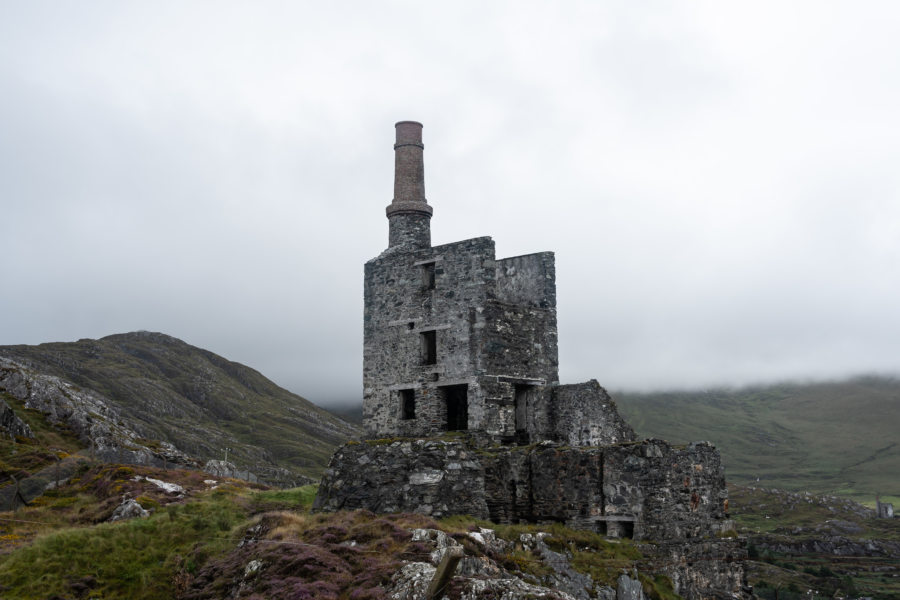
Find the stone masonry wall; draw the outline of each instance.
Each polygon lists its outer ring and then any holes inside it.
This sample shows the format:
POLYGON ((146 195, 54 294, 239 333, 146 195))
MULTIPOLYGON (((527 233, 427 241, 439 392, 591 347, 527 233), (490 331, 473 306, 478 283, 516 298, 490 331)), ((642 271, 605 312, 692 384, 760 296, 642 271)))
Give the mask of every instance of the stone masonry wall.
POLYGON ((712 530, 733 528, 725 512, 726 489, 724 473, 719 452, 708 442, 694 442, 680 450, 660 440, 648 440, 642 443, 611 446, 604 449, 603 476, 603 512, 607 515, 630 515, 640 511, 641 517, 636 524, 636 536, 657 540, 682 540, 710 536, 712 524, 718 524, 712 530))
POLYGON ((637 440, 636 435, 632 428, 619 414, 615 403, 605 389, 595 379, 588 382, 579 384, 560 385, 554 388, 552 405, 550 409, 552 431, 548 432, 548 439, 575 446, 589 446, 608 445, 637 440))
MULTIPOLYGON (((492 239, 485 237, 429 248, 390 249, 365 265, 364 360, 364 422, 370 437, 434 435, 448 429, 448 412, 444 386, 466 385, 467 429, 485 431, 505 440, 515 437, 515 385, 549 385, 558 382, 558 361, 553 254, 548 252, 496 261, 492 239), (434 356, 426 360, 426 336, 434 336, 434 356), (403 411, 404 396, 413 399, 414 411, 403 411), (497 297, 521 303, 502 302, 497 297)), ((529 409, 528 417, 532 428, 542 418, 529 409)), ((543 439, 545 432, 532 429, 531 439, 543 439)), ((536 395, 533 408, 541 408, 536 395)))
POLYGON ((678 449, 659 439, 604 447, 576 448, 547 443, 530 446, 479 447, 463 435, 458 441, 435 439, 402 440, 346 444, 336 452, 322 480, 314 508, 318 510, 367 509, 377 512, 418 512, 438 517, 461 513, 501 523, 532 522, 561 522, 573 527, 605 531, 608 523, 628 525, 620 530, 636 539, 650 539, 661 542, 714 537, 723 528, 732 528, 722 505, 727 496, 718 451, 704 442, 678 449))
POLYGON ((556 308, 555 263, 555 257, 553 252, 541 252, 532 254, 501 259, 497 261, 496 287, 498 300, 506 303, 547 309, 556 308))
MULTIPOLYGON (((432 390, 437 386, 460 384, 474 385, 475 367, 471 349, 477 343, 481 328, 475 326, 480 316, 478 308, 483 307, 492 293, 495 269, 493 240, 486 237, 409 252, 387 252, 365 264, 363 403, 365 424, 369 434, 377 437, 391 435, 429 435, 441 430, 439 395, 432 390), (402 424, 397 396, 400 389, 416 390, 416 420, 402 424), (423 332, 434 331, 436 356, 435 364, 423 364, 423 332), (429 289, 422 273, 431 262, 434 266, 434 287, 429 289)), ((478 415, 476 394, 470 394, 470 419, 478 415)))
POLYGON ((558 382, 557 326, 555 309, 536 308, 492 301, 484 305, 484 327, 481 346, 477 348, 478 366, 481 373, 524 379, 539 379, 542 384, 550 384, 558 382))

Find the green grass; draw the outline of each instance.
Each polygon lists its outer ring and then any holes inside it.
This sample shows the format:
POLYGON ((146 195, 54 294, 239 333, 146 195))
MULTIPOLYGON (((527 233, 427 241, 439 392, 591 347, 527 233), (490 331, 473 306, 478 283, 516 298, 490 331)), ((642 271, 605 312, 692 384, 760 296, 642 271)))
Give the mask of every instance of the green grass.
POLYGON ((83 466, 68 484, 39 496, 32 505, 15 512, 0 513, 0 598, 82 597, 82 592, 94 598, 124 598, 144 600, 176 597, 178 590, 208 561, 236 547, 253 515, 279 510, 307 514, 315 495, 316 485, 292 489, 258 490, 245 482, 221 480, 215 489, 203 481, 209 477, 199 471, 168 470, 116 465, 83 466), (135 498, 153 513, 147 518, 115 523, 105 522, 125 493, 135 498), (134 481, 135 474, 181 484, 187 491, 188 500, 175 498, 147 481, 134 481))
POLYGON ((260 512, 282 510, 295 510, 308 512, 311 508, 318 489, 318 485, 308 485, 291 489, 277 489, 258 492, 251 497, 251 507, 254 512, 260 512))
POLYGON ((730 486, 731 511, 741 533, 749 537, 748 580, 761 598, 774 598, 776 588, 779 598, 792 598, 789 588, 800 590, 819 590, 819 597, 830 597, 837 591, 852 597, 863 595, 881 599, 900 598, 900 578, 893 578, 894 571, 884 571, 890 567, 896 567, 896 558, 877 556, 860 556, 807 553, 782 554, 765 549, 765 545, 796 543, 805 540, 832 539, 837 536, 865 543, 869 540, 900 542, 900 519, 877 519, 869 517, 864 508, 844 497, 824 497, 779 491, 730 486))
POLYGON ((235 544, 230 531, 247 516, 228 496, 211 494, 208 498, 162 511, 145 519, 136 519, 120 523, 105 523, 90 527, 67 528, 39 536, 29 545, 9 554, 0 564, 0 579, 4 586, 4 598, 45 598, 54 595, 69 597, 81 585, 89 585, 95 597, 111 597, 141 599, 173 597, 175 589, 175 574, 185 569, 189 571, 208 557, 235 544))
POLYGON ((842 382, 810 384, 788 384, 730 390, 641 394, 617 393, 617 406, 641 437, 657 437, 675 442, 706 440, 713 442, 722 453, 729 481, 741 484, 839 494, 873 503, 876 492, 887 498, 900 496, 900 481, 893 475, 900 471, 900 381, 886 378, 862 377, 842 382))
POLYGON ((5 392, 0 392, 0 396, 10 407, 19 418, 29 425, 35 438, 23 438, 11 439, 0 436, 0 474, 16 473, 18 479, 54 463, 58 458, 78 452, 84 448, 76 435, 67 428, 51 425, 43 414, 35 410, 25 408, 24 403, 5 392))

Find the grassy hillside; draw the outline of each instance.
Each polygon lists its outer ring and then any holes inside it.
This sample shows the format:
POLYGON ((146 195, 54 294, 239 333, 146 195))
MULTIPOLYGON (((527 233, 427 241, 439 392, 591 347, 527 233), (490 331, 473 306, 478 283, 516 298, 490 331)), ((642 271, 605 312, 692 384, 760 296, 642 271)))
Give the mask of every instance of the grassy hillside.
POLYGON ((62 378, 81 388, 101 394, 127 419, 129 427, 146 439, 168 441, 184 452, 201 460, 222 459, 227 447, 229 460, 240 468, 258 472, 262 468, 281 467, 289 472, 317 478, 336 446, 357 435, 357 428, 295 394, 282 389, 255 370, 163 334, 146 332, 136 332, 71 343, 50 343, 33 346, 1 346, 0 355, 16 361, 37 372, 62 378))
MULTIPOLYGON (((628 540, 610 542, 595 534, 554 525, 538 526, 524 525, 498 526, 460 516, 439 521, 413 514, 376 515, 367 511, 309 514, 315 486, 278 491, 236 480, 211 480, 199 471, 167 470, 133 466, 83 464, 69 483, 49 491, 18 513, 0 512, 0 595, 4 598, 126 598, 130 600, 245 598, 347 600, 387 600, 385 589, 408 561, 431 561, 435 542, 413 539, 412 528, 438 529, 465 548, 465 554, 483 559, 488 575, 498 578, 503 570, 532 583, 552 585, 554 570, 537 552, 513 543, 524 535, 547 531, 546 544, 558 552, 569 552, 574 571, 591 574, 596 585, 615 585, 620 572, 631 572, 643 557, 637 546, 628 540), (110 516, 126 494, 151 512, 146 517, 110 523, 110 516), (498 538, 512 541, 486 543, 474 534, 481 526, 495 526, 498 538), (179 493, 162 490, 154 480, 182 486, 179 493)), ((668 578, 641 573, 645 591, 654 600, 675 600, 668 578)), ((501 597, 499 592, 477 597, 501 597)))
POLYGON ((900 519, 875 519, 873 511, 847 498, 732 485, 729 490, 732 514, 736 521, 739 533, 748 537, 748 579, 758 597, 768 600, 796 600, 809 597, 807 590, 813 590, 818 597, 847 596, 897 600, 900 596, 900 578, 897 574, 897 565, 900 558, 900 519))
POLYGON ((880 377, 863 377, 841 382, 763 386, 732 390, 638 394, 616 393, 619 410, 641 436, 662 438, 674 442, 710 440, 722 451, 729 481, 795 490, 844 494, 872 502, 876 492, 889 499, 900 500, 900 480, 896 475, 900 470, 900 380, 880 377))

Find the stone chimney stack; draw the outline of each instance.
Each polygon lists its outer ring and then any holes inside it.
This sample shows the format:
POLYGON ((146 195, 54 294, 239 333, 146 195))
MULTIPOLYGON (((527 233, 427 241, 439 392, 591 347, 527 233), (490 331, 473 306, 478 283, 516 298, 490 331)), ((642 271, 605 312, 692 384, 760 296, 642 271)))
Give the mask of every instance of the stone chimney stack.
POLYGON ((422 124, 414 121, 401 121, 396 124, 394 196, 392 203, 385 209, 389 222, 389 247, 404 246, 411 248, 426 248, 431 246, 430 231, 430 220, 433 210, 427 203, 424 190, 424 165, 423 161, 422 124))

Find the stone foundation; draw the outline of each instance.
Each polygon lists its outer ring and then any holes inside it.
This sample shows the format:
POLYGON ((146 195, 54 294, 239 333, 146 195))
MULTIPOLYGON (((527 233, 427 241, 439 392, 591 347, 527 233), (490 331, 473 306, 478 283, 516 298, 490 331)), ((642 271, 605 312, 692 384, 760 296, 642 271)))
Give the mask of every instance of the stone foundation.
POLYGON ((480 446, 475 436, 458 435, 441 438, 385 440, 347 443, 336 452, 322 480, 314 508, 323 511, 366 509, 376 512, 415 512, 440 517, 456 514, 465 514, 499 523, 560 522, 572 527, 602 532, 611 537, 628 537, 662 542, 715 537, 721 530, 733 528, 725 513, 726 487, 718 450, 704 442, 676 448, 659 439, 599 447, 573 447, 547 442, 529 446, 480 446))

